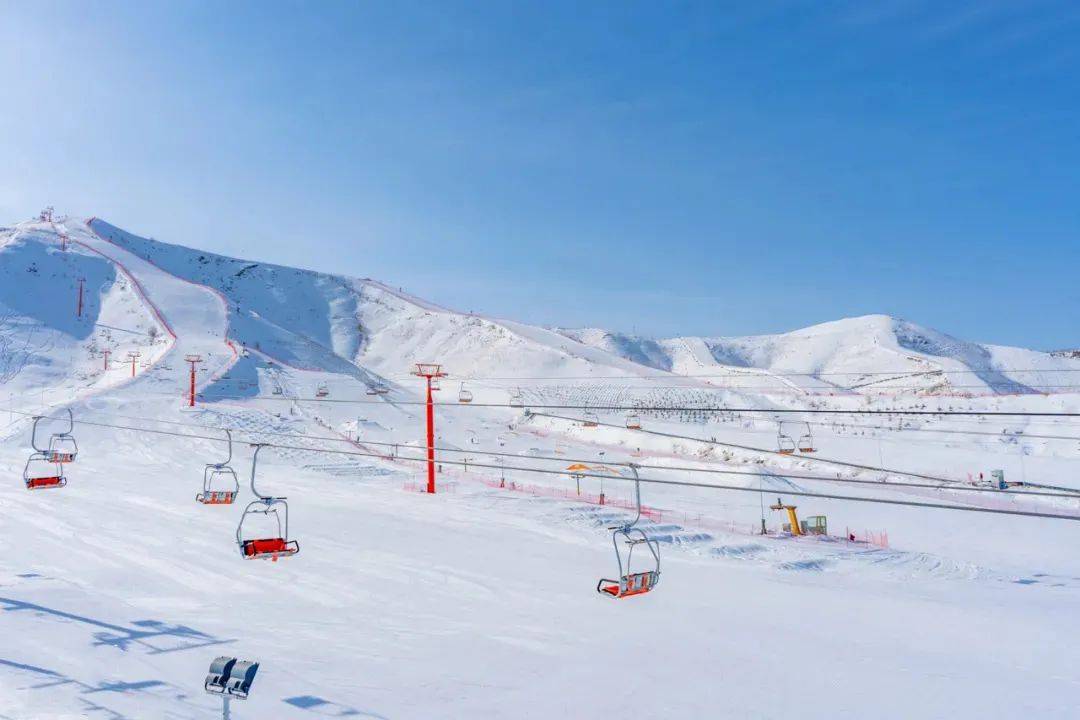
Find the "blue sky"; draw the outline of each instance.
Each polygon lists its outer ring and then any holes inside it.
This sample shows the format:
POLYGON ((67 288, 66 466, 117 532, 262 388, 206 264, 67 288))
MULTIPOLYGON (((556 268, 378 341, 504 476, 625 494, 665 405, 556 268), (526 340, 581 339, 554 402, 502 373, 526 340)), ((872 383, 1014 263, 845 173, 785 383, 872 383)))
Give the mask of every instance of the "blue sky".
POLYGON ((1080 344, 1080 4, 1055 0, 951 2, 913 0, 704 3, 394 3, 0 2, 0 224, 25 219, 50 202, 65 213, 100 216, 135 233, 233 255, 381 279, 448 306, 538 323, 601 326, 653 335, 766 333, 877 311, 904 317, 969 339, 1049 349, 1080 344))

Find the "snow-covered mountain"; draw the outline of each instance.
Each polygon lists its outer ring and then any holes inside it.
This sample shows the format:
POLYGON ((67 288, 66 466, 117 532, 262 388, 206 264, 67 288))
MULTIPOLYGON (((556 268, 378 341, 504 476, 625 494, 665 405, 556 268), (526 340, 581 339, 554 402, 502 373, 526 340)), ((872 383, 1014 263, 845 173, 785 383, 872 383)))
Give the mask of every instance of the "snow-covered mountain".
POLYGON ((700 378, 716 385, 762 391, 853 392, 903 392, 918 390, 927 393, 984 394, 1017 394, 1061 391, 1073 384, 1072 375, 1080 366, 1069 355, 968 342, 905 320, 882 315, 869 315, 819 324, 787 333, 744 337, 679 337, 656 340, 595 329, 559 330, 567 337, 654 368, 700 378))
MULTIPOLYGON (((874 383, 882 370, 964 368, 1000 392, 1024 381, 1000 370, 1038 359, 1027 351, 976 346, 885 318, 853 319, 776 337, 647 341, 598 331, 555 331, 445 309, 378 282, 238 260, 134 236, 99 220, 62 219, 0 229, 0 479, 0 638, 0 718, 203 718, 219 716, 220 700, 203 692, 203 673, 216 654, 261 661, 254 694, 235 710, 239 717, 479 718, 624 715, 681 718, 809 715, 939 717, 961 706, 971 717, 1076 717, 1074 682, 1062 670, 1080 662, 1071 633, 1080 586, 1074 554, 1077 524, 1044 516, 1075 511, 1077 435, 1070 418, 866 417, 848 410, 901 405, 1076 412, 1077 395, 956 398, 965 388, 930 379, 948 397, 878 396, 827 373, 849 372, 874 383), (662 580, 653 593, 617 601, 597 593, 597 580, 618 573, 610 528, 635 519, 631 463, 642 471, 640 528, 662 556, 662 580), (418 494, 427 417, 412 362, 435 360, 450 372, 435 410, 439 494, 418 494), (36 416, 43 416, 38 443, 67 428, 71 410, 78 458, 59 470, 32 450, 36 416), (236 504, 203 505, 205 466, 229 458, 238 475, 236 504), (274 562, 245 559, 237 542, 242 537, 289 537, 301 552, 274 562), (288 499, 288 514, 279 526, 247 488, 256 468, 250 443, 266 444, 258 462, 258 488, 288 499), (827 517, 827 535, 794 537, 782 529, 791 492, 801 517, 827 517), (1064 497, 988 489, 979 479, 997 471, 1011 482, 1064 488, 1064 497), (68 479, 63 489, 27 490, 32 461, 68 479), (939 506, 1041 513, 1041 518, 946 512, 939 506), (188 357, 199 356, 196 407, 187 404, 188 357), (776 692, 777 658, 805 661, 776 692), (624 658, 659 658, 627 673, 624 658), (505 403, 510 393, 522 393, 530 412, 505 403), (476 395, 473 404, 458 402, 458 382, 476 395), (808 406, 840 413, 826 417, 799 413, 808 406), (583 463, 608 475, 579 474, 583 463), (799 449, 780 453, 783 436, 799 449)), ((634 571, 656 566, 648 552, 634 555, 634 571)))
POLYGON ((101 237, 179 277, 216 290, 228 301, 230 336, 240 344, 295 366, 353 375, 362 367, 390 379, 406 377, 412 363, 439 359, 459 381, 470 376, 561 375, 656 375, 654 370, 571 340, 543 328, 455 312, 371 279, 359 279, 230 258, 137 237, 95 218, 89 225, 101 237))
MULTIPOLYGON (((407 381, 412 363, 436 359, 446 364, 454 382, 502 397, 515 386, 515 378, 572 378, 577 385, 593 377, 667 377, 670 383, 766 395, 871 393, 896 394, 912 391, 966 395, 1053 392, 1071 385, 1080 360, 1063 355, 967 342, 904 320, 878 315, 839 320, 783 334, 742 337, 679 337, 656 340, 597 329, 554 330, 449 310, 379 282, 237 259, 139 237, 96 218, 85 224, 70 220, 62 231, 74 240, 65 253, 43 225, 27 225, 0 234, 3 282, 0 301, 11 323, 38 328, 41 341, 69 346, 67 356, 110 349, 114 361, 124 359, 138 333, 155 333, 158 350, 142 348, 138 363, 151 364, 169 337, 123 271, 86 244, 102 242, 217 296, 211 312, 222 314, 224 341, 206 349, 208 360, 227 359, 239 348, 248 350, 223 383, 206 389, 206 393, 257 393, 259 368, 269 363, 325 372, 374 387, 407 381), (76 320, 70 306, 76 302, 75 277, 84 278, 85 316, 76 320), (117 321, 117 313, 144 316, 126 324, 117 321), (55 302, 61 292, 68 301, 55 302)), ((16 364, 15 351, 0 345, 0 355, 16 364)))

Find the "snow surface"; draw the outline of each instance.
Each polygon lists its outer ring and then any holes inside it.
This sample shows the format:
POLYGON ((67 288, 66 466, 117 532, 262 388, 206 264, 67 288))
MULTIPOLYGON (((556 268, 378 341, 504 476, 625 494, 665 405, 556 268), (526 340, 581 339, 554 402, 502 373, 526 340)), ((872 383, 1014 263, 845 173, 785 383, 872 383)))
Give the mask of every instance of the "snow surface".
POLYGON ((779 409, 784 407, 1078 410, 1077 394, 1035 395, 1018 386, 1037 382, 994 369, 1038 363, 1043 374, 1077 366, 1077 361, 1023 350, 970 344, 883 316, 842 321, 772 338, 639 341, 597 331, 558 332, 442 308, 381 283, 236 260, 140 238, 101 221, 23 224, 0 233, 0 314, 19 335, 32 336, 26 366, 0 388, 0 532, 7 543, 0 567, 0 718, 211 718, 221 711, 200 686, 210 659, 221 653, 262 661, 252 698, 233 706, 234 718, 777 717, 1077 717, 1078 523, 786 496, 804 515, 827 514, 832 537, 793 538, 777 531, 784 517, 765 509, 770 535, 758 536, 762 502, 798 490, 1061 513, 1080 512, 1079 500, 941 489, 848 485, 834 480, 912 481, 911 472, 961 482, 1000 467, 1009 479, 1079 488, 1080 429, 1065 419, 839 417, 810 420, 818 453, 777 456, 777 418, 761 413, 702 413, 674 408, 700 404, 779 409), (614 602, 595 593, 596 579, 615 573, 609 526, 626 518, 631 486, 607 479, 605 507, 583 502, 601 491, 601 480, 585 478, 580 501, 567 474, 537 475, 514 467, 564 468, 575 459, 596 463, 640 462, 648 478, 713 482, 759 493, 645 485, 646 532, 662 544, 662 583, 647 596, 614 602), (233 539, 247 487, 234 507, 196 504, 204 464, 224 459, 223 426, 235 429, 235 467, 246 476, 254 440, 283 444, 260 454, 260 488, 289 497, 290 528, 302 552, 276 563, 242 560, 233 539), (81 450, 63 490, 27 493, 19 479, 29 446, 29 413, 72 408, 81 450), (452 375, 439 395, 438 442, 471 467, 444 465, 435 497, 414 492, 423 425, 419 380, 409 374, 411 363, 438 359, 452 375), (960 367, 973 370, 986 392, 927 384, 921 393, 871 395, 821 378, 791 378, 780 371, 847 372, 960 367), (625 430, 622 414, 598 411, 601 427, 584 429, 570 410, 532 413, 495 406, 519 390, 529 403, 644 403, 673 409, 643 414, 644 431, 625 430), (199 408, 184 410, 188 353, 202 354, 199 408), (86 277, 86 317, 72 319, 76 277, 86 277), (748 381, 693 376, 719 366, 744 369, 748 381), (888 533, 889 548, 845 540, 848 527, 858 535, 888 533), (316 447, 391 455, 388 445, 398 443, 398 458, 311 452, 316 447), (474 406, 453 405, 460 383, 477 393, 474 406), (684 467, 750 473, 689 476, 684 467), (135 379, 120 358, 140 350, 135 379), (335 399, 360 403, 314 402, 320 385, 335 399), (112 347, 114 366, 106 373, 100 350, 112 347), (385 382, 387 395, 366 394, 385 382))

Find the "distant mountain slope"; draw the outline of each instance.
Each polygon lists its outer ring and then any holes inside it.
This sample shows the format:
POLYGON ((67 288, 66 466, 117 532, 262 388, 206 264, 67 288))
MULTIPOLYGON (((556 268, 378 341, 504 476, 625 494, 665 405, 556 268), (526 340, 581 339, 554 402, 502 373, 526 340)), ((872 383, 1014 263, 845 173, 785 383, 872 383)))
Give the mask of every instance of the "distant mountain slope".
POLYGON ((118 385, 128 379, 123 363, 128 352, 140 351, 139 362, 151 363, 165 355, 172 341, 128 276, 107 259, 78 243, 67 241, 45 224, 28 224, 0 230, 0 383, 11 396, 31 390, 36 400, 65 399, 96 388, 118 385), (114 372, 104 373, 105 349, 110 350, 114 372), (81 312, 79 278, 82 282, 81 312))
POLYGON ((657 371, 545 329, 454 312, 373 280, 346 277, 222 256, 136 236, 98 219, 89 222, 98 235, 179 277, 217 290, 229 304, 230 337, 243 345, 293 367, 345 374, 370 384, 392 381, 416 383, 409 375, 415 362, 442 362, 455 380, 468 382, 471 377, 506 377, 501 399, 515 376, 539 377, 652 375, 657 371))
POLYGON ((1021 394, 1056 390, 1073 384, 1080 363, 1060 353, 1051 354, 1022 349, 967 342, 911 322, 882 315, 871 315, 829 322, 782 334, 741 337, 682 337, 654 340, 595 329, 561 330, 565 335, 649 366, 687 375, 703 376, 715 385, 780 392, 801 391, 863 392, 915 389, 930 392, 1021 394))
MULTIPOLYGON (((911 391, 975 394, 1018 394, 1069 389, 1078 377, 1080 359, 1066 355, 971 343, 903 320, 877 315, 833 321, 788 333, 746 337, 679 337, 657 340, 596 329, 554 330, 452 311, 379 282, 232 258, 140 237, 98 219, 66 221, 62 230, 46 223, 27 223, 1 233, 0 319, 36 327, 67 349, 63 355, 82 358, 58 375, 86 374, 95 352, 94 337, 124 332, 145 347, 145 336, 161 332, 147 303, 109 254, 143 265, 149 277, 159 274, 151 295, 183 297, 164 288, 169 282, 193 289, 216 329, 206 335, 206 353, 227 365, 239 347, 295 369, 337 374, 369 385, 416 386, 410 373, 415 362, 442 362, 454 385, 465 383, 482 399, 501 401, 519 384, 560 386, 558 397, 579 397, 573 385, 622 377, 662 377, 667 385, 701 389, 711 387, 761 394, 846 394, 911 391), (76 298, 75 277, 85 277, 85 317, 75 321, 71 309, 76 298), (82 240, 61 253, 61 231, 82 240)), ((235 366, 232 375, 255 393, 256 357, 235 366)), ((198 333, 194 307, 164 309, 189 321, 188 342, 198 333)), ((619 390, 610 402, 639 402, 643 399, 619 390)), ((128 347, 110 336, 115 361, 128 347)), ((161 358, 165 346, 141 357, 161 358)), ((590 403, 601 402, 600 396, 586 395, 590 403)))

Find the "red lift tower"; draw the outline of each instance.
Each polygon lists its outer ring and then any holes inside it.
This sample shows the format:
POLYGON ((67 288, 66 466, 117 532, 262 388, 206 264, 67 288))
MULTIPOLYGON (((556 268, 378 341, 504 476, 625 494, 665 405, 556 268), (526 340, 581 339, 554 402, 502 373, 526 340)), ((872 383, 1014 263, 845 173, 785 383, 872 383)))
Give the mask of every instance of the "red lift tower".
POLYGON ((112 351, 108 349, 103 349, 104 361, 104 371, 108 371, 109 367, 108 364, 109 356, 112 351))
POLYGON ((136 374, 136 367, 137 359, 140 357, 141 353, 137 351, 129 351, 127 355, 128 355, 128 359, 131 363, 131 377, 134 378, 136 374))
POLYGON ((447 375, 441 371, 441 364, 417 363, 415 375, 426 379, 427 384, 426 389, 427 466, 428 474, 427 494, 435 494, 435 465, 434 434, 433 379, 437 384, 437 379, 447 375))
POLYGON ((184 360, 190 364, 189 407, 195 407, 196 382, 196 364, 201 362, 204 360, 198 355, 187 355, 184 360))

